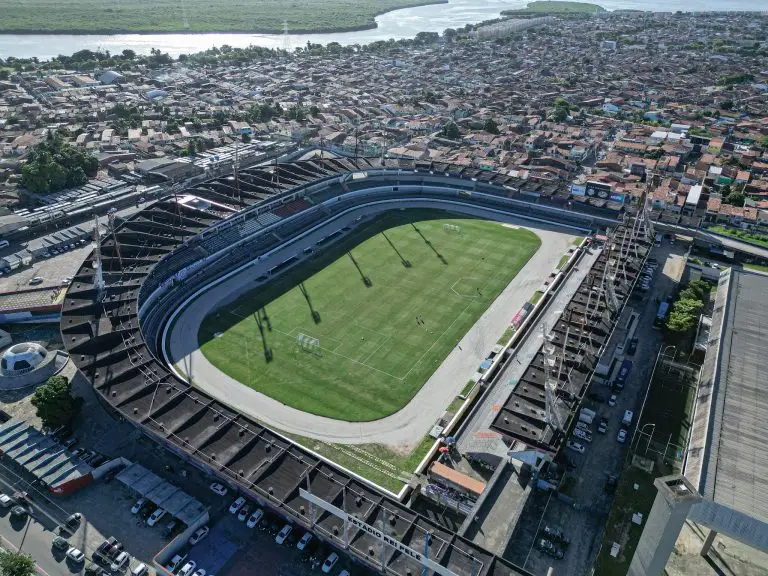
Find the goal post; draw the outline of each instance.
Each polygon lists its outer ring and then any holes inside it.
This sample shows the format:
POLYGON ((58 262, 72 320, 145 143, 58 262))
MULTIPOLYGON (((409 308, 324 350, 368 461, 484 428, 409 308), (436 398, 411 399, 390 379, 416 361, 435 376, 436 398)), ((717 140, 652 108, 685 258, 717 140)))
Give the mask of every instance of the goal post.
POLYGON ((457 225, 453 224, 446 223, 444 224, 443 225, 443 230, 450 233, 460 233, 461 231, 461 227, 457 225))
POLYGON ((312 353, 316 355, 320 355, 321 353, 320 343, 319 339, 308 335, 303 333, 299 333, 296 338, 297 346, 303 351, 312 353))

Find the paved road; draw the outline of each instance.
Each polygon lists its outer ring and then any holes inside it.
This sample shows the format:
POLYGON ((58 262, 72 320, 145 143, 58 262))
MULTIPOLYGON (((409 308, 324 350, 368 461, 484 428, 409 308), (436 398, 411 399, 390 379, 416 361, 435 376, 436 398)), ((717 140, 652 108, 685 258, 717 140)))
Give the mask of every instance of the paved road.
MULTIPOLYGON (((672 292, 681 274, 684 261, 681 255, 683 248, 670 249, 666 241, 663 247, 655 249, 651 255, 659 261, 660 267, 655 276, 652 289, 643 301, 631 300, 627 305, 640 314, 635 335, 638 339, 638 347, 633 359, 634 365, 624 389, 617 393, 617 404, 611 408, 605 403, 595 404, 596 410, 609 421, 607 434, 593 433, 593 442, 588 444, 584 455, 568 450, 566 455, 577 467, 569 473, 576 480, 571 493, 576 505, 561 502, 555 498, 548 499, 544 514, 527 517, 520 522, 528 523, 517 527, 516 534, 520 537, 509 557, 534 574, 544 576, 551 565, 557 574, 586 575, 594 562, 601 542, 605 520, 614 497, 603 492, 607 474, 619 475, 630 443, 620 444, 616 439, 624 409, 633 410, 636 423, 657 353, 661 344, 661 332, 653 327, 657 307, 656 298, 663 300, 666 295, 672 292), (572 540, 564 560, 556 561, 532 548, 537 530, 545 524, 561 527, 572 540)), ((589 389, 607 398, 610 394, 606 386, 595 384, 589 389)), ((634 427, 628 431, 631 439, 634 427)), ((547 495, 539 494, 540 499, 545 499, 547 495)))
MULTIPOLYGON (((354 423, 330 419, 296 410, 241 384, 220 371, 208 361, 198 349, 197 336, 201 322, 220 302, 245 286, 252 286, 257 277, 289 256, 298 253, 332 231, 346 224, 353 224, 357 217, 371 215, 376 207, 362 207, 316 231, 276 254, 261 261, 213 287, 180 313, 168 338, 167 355, 181 373, 190 375, 194 384, 223 402, 233 406, 268 425, 285 431, 334 443, 358 444, 367 443, 383 443, 400 447, 412 447, 420 441, 429 427, 442 416, 445 408, 462 389, 479 364, 506 328, 511 318, 540 286, 570 245, 572 235, 548 228, 536 228, 535 232, 542 238, 542 247, 464 337, 407 406, 393 415, 372 422, 354 423)), ((502 222, 530 227, 530 222, 510 217, 501 217, 502 222)), ((477 209, 477 217, 486 218, 488 213, 477 209)), ((434 207, 434 203, 424 203, 424 207, 434 207)))

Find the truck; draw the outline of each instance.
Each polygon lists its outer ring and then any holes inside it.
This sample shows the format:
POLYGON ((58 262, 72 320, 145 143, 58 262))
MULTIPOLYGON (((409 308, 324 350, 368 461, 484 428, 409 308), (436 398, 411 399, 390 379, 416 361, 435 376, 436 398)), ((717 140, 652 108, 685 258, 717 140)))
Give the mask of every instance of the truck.
POLYGON ((627 426, 627 427, 631 425, 633 417, 633 412, 630 410, 625 410, 622 421, 622 425, 627 426))
POLYGON ((659 328, 663 326, 666 322, 669 311, 670 304, 665 300, 659 304, 659 307, 657 311, 656 317, 653 324, 654 328, 659 328))
POLYGON ((620 390, 624 388, 625 383, 633 365, 633 361, 624 359, 619 368, 616 378, 614 380, 614 386, 620 390))
POLYGON ((583 422, 587 424, 591 425, 593 421, 596 416, 596 412, 588 408, 582 408, 579 414, 579 421, 583 422))

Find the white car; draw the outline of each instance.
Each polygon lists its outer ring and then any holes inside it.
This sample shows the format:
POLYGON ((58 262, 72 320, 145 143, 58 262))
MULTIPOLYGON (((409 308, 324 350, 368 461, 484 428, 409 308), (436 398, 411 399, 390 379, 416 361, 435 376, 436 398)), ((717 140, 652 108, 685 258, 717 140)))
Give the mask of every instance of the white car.
POLYGON ((624 428, 620 429, 617 435, 617 441, 620 443, 624 443, 626 440, 627 435, 627 431, 624 428))
POLYGON ((161 508, 157 508, 150 516, 147 521, 147 526, 153 526, 159 521, 163 518, 167 511, 161 508))
POLYGON ((130 560, 130 557, 127 552, 123 551, 119 553, 119 554, 110 565, 110 570, 113 572, 122 572, 128 564, 130 560))
POLYGON ((327 558, 323 564, 321 569, 322 573, 329 573, 333 568, 339 559, 339 555, 334 552, 332 552, 327 558))
POLYGON ((74 547, 70 547, 67 551, 66 556, 71 560, 76 563, 80 563, 84 561, 85 557, 84 553, 78 549, 74 547))
POLYGON ((572 440, 568 440, 567 443, 567 448, 571 449, 575 451, 583 454, 585 451, 584 445, 578 442, 572 440))
POLYGON ((219 483, 214 483, 210 485, 210 490, 215 493, 221 496, 225 496, 227 493, 227 489, 223 484, 219 483))
POLYGON ((132 514, 138 514, 146 502, 146 500, 143 496, 136 501, 136 502, 131 509, 132 514))
POLYGON ((195 545, 208 535, 209 531, 210 531, 208 526, 203 526, 197 530, 189 539, 188 543, 191 545, 195 545))
POLYGON ((245 521, 245 520, 249 515, 249 507, 247 506, 243 506, 240 510, 237 516, 238 520, 241 521, 245 521))
POLYGON ((195 571, 194 576, 206 576, 206 571, 202 568, 198 568, 196 572, 195 571))
POLYGON ((280 531, 275 538, 275 542, 280 545, 283 544, 290 534, 292 532, 293 526, 287 523, 280 531))
POLYGON ((196 568, 196 561, 189 561, 182 567, 178 574, 180 576, 191 576, 196 568))
POLYGON ((245 504, 246 500, 244 497, 239 497, 230 505, 229 510, 230 514, 236 514, 240 509, 245 504))
POLYGON ((263 511, 257 508, 250 516, 247 522, 247 528, 253 528, 259 523, 263 516, 263 511))
POLYGON ((146 564, 142 563, 140 563, 131 570, 131 576, 146 576, 148 573, 148 568, 146 564))
POLYGON ((608 405, 612 407, 616 405, 617 401, 617 397, 614 393, 613 395, 611 395, 608 401, 608 405))
POLYGON ((351 576, 349 571, 345 570, 344 570, 338 574, 340 575, 338 576, 351 576))
POLYGON ((3 508, 7 508, 14 504, 14 500, 6 494, 2 493, 4 494, 0 494, 0 504, 3 508))
POLYGON ((310 532, 306 532, 299 541, 298 540, 297 547, 298 549, 303 551, 312 540, 313 536, 310 532))

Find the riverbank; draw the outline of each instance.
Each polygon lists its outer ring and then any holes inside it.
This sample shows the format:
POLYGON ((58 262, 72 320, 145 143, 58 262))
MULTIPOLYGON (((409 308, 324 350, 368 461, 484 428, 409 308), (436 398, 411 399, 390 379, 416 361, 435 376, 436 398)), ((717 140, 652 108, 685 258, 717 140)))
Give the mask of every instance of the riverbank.
POLYGON ((130 34, 146 35, 161 34, 282 34, 286 22, 290 34, 320 34, 343 33, 377 29, 376 17, 396 10, 448 3, 450 0, 334 0, 333 4, 320 0, 299 0, 287 6, 280 0, 261 0, 258 4, 239 0, 225 0, 213 10, 205 0, 186 0, 182 8, 172 0, 156 0, 152 8, 148 9, 145 2, 126 0, 112 8, 100 8, 100 0, 73 0, 59 7, 51 5, 44 0, 27 0, 23 5, 7 6, 0 22, 0 34, 29 35, 107 35, 130 34))

